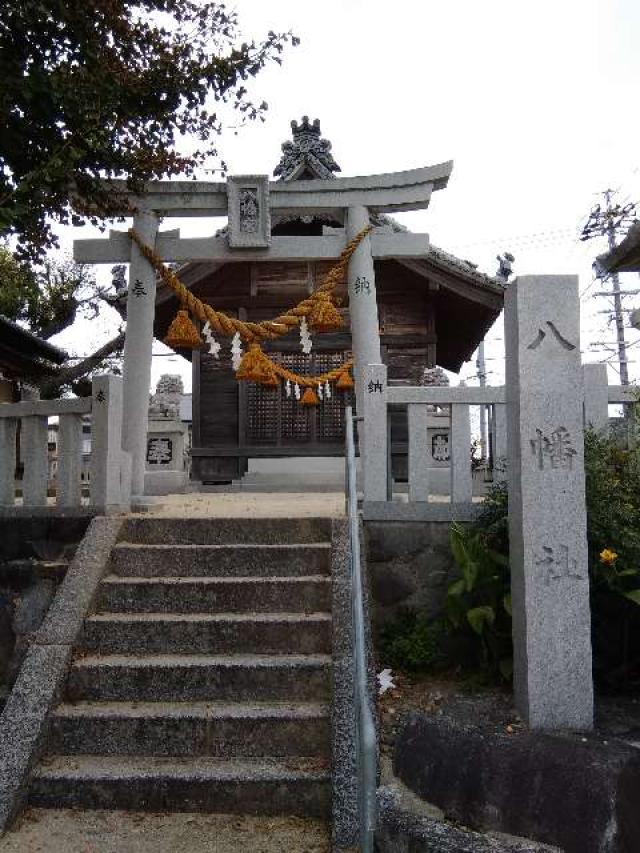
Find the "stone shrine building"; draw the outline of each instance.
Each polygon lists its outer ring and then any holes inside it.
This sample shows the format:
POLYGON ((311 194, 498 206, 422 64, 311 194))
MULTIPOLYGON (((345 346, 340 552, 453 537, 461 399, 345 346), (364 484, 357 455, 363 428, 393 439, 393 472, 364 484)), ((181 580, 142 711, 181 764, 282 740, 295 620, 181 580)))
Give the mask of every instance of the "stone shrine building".
MULTIPOLYGON (((468 360, 502 309, 504 289, 500 281, 480 273, 474 266, 430 245, 424 257, 374 257, 381 350, 392 384, 422 384, 424 372, 437 366, 456 372, 468 360)), ((342 456, 344 448, 344 393, 315 407, 302 406, 278 389, 237 381, 229 363, 227 342, 219 354, 211 355, 205 349, 179 352, 193 364, 193 425, 192 478, 207 483, 223 482, 243 476, 249 458, 300 456, 342 456)), ((230 262, 196 261, 180 267, 179 278, 200 300, 243 320, 259 321, 271 318, 309 295, 333 265, 334 260, 274 260, 230 262)), ((292 141, 285 142, 274 175, 283 183, 310 185, 315 179, 333 179, 340 168, 331 152, 331 143, 321 137, 320 122, 304 118, 300 123, 292 122, 292 141)), ((314 336, 311 352, 302 353, 298 329, 263 346, 270 356, 291 370, 304 374, 323 373, 341 364, 352 348, 346 287, 337 295, 345 321, 341 331, 314 336)), ((271 211, 270 228, 271 236, 306 237, 344 233, 344 223, 331 214, 282 213, 271 211)), ((172 291, 159 281, 157 290, 154 335, 163 339, 179 304, 172 291)), ((401 416, 393 418, 394 467, 406 467, 406 427, 401 416)), ((371 212, 372 236, 405 233, 406 229, 388 215, 371 212)), ((257 202, 239 191, 240 216, 249 217, 257 202)))

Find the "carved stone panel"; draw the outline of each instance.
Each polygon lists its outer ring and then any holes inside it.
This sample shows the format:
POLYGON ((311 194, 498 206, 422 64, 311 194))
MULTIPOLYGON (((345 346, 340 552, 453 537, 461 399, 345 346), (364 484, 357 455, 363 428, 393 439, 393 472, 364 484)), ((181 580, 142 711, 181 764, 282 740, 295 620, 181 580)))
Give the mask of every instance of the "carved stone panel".
POLYGON ((233 248, 267 248, 271 241, 271 221, 269 203, 269 182, 267 176, 256 175, 230 176, 227 183, 229 225, 228 230, 229 246, 233 248))

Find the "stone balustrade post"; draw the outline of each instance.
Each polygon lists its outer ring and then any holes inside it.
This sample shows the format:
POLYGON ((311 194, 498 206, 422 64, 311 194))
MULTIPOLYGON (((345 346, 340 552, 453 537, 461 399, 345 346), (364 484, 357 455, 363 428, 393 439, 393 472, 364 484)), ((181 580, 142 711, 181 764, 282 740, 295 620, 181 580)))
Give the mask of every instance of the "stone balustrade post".
POLYGON ((22 484, 23 500, 24 506, 47 506, 48 465, 48 417, 41 415, 30 415, 22 418, 21 427, 21 458, 24 467, 22 484))
POLYGON ((531 727, 546 729, 590 729, 593 724, 593 697, 583 439, 583 376, 580 355, 580 326, 578 281, 576 276, 522 276, 508 286, 505 301, 506 386, 508 445, 509 522, 514 652, 514 683, 516 707, 531 727))
POLYGON ((429 498, 429 476, 428 469, 430 457, 428 442, 428 406, 424 404, 408 404, 408 464, 409 498, 411 502, 427 502, 429 498))
POLYGON ((468 503, 472 501, 471 443, 470 413, 468 404, 455 403, 450 406, 451 417, 450 440, 450 455, 451 503, 468 503))
MULTIPOLYGON (((124 416, 122 445, 123 449, 131 454, 131 487, 133 496, 142 496, 144 492, 148 412, 150 390, 154 316, 155 312, 156 272, 136 245, 132 243, 127 302, 127 321, 124 354, 123 383, 124 416)), ((134 215, 133 227, 144 242, 154 248, 159 224, 158 218, 153 212, 142 210, 134 215)))
POLYGON ((82 416, 74 414, 64 414, 59 417, 58 440, 58 465, 56 477, 57 485, 57 505, 61 507, 80 506, 81 502, 81 473, 82 451, 82 416))
POLYGON ((493 420, 492 426, 493 440, 493 476, 494 482, 498 482, 505 481, 507 477, 508 455, 507 442, 507 414, 506 405, 502 403, 494 403, 492 416, 493 420))
POLYGON ((4 418, 0 419, 0 506, 13 507, 15 503, 15 482, 17 418, 4 418))
POLYGON ((605 364, 584 364, 583 368, 584 390, 584 422, 585 428, 589 427, 602 434, 606 434, 608 430, 608 383, 607 368, 605 364))
POLYGON ((128 508, 130 496, 127 491, 128 462, 122 449, 123 403, 123 383, 120 378, 112 375, 100 375, 94 377, 92 383, 92 408, 90 490, 92 505, 106 512, 128 508))

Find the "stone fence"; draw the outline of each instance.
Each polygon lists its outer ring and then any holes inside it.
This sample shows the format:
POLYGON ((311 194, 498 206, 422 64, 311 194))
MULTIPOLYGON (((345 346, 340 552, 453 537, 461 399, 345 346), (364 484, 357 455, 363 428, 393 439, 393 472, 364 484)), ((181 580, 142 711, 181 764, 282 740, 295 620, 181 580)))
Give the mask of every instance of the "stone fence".
MULTIPOLYGON (((388 386, 385 365, 369 365, 366 372, 365 426, 368 438, 366 459, 363 465, 364 519, 372 521, 424 521, 471 520, 482 504, 473 500, 473 473, 471 419, 471 407, 486 406, 489 411, 492 482, 506 480, 507 458, 507 415, 505 386, 483 387, 458 387, 388 386), (394 484, 389 457, 391 449, 387 413, 391 405, 406 407, 408 430, 408 496, 403 490, 394 495, 394 484), (445 491, 441 487, 441 478, 434 479, 439 450, 438 441, 446 443, 447 469, 450 485, 445 491), (446 421, 446 427, 432 428, 436 407, 439 418, 446 421)), ((605 364, 584 364, 582 368, 584 393, 582 397, 584 427, 591 427, 599 431, 608 430, 610 423, 608 407, 615 404, 627 404, 635 401, 637 392, 628 386, 608 385, 607 370, 605 364)))
POLYGON ((51 417, 59 418, 57 486, 54 504, 56 509, 66 510, 81 506, 83 502, 81 490, 82 438, 82 419, 91 415, 90 508, 103 512, 115 511, 128 507, 130 499, 130 458, 121 450, 122 420, 122 380, 112 375, 99 375, 92 380, 92 397, 49 400, 36 400, 0 405, 0 510, 16 507, 16 486, 21 486, 23 508, 48 507, 53 502, 48 493, 48 422, 51 417), (22 483, 16 483, 15 472, 18 461, 23 465, 22 483))

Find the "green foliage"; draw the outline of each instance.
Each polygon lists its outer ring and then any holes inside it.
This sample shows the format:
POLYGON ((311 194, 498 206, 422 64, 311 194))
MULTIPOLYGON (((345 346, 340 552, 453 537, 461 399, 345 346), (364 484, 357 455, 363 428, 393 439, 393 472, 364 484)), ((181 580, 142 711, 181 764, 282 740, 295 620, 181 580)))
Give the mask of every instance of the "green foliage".
POLYGON ((508 558, 490 546, 491 537, 483 527, 464 527, 454 523, 450 531, 450 545, 455 559, 463 577, 451 584, 448 590, 445 613, 452 632, 466 642, 470 662, 492 676, 510 677, 512 666, 511 635, 511 604, 509 586, 509 569, 508 558))
POLYGON ((36 256, 55 241, 48 219, 80 224, 83 217, 68 207, 72 185, 91 211, 107 214, 122 205, 114 189, 102 180, 126 176, 130 189, 138 192, 146 180, 182 174, 190 178, 203 164, 225 168, 214 142, 224 127, 220 111, 227 104, 237 122, 263 118, 267 105, 253 101, 248 94, 247 83, 271 62, 279 63, 286 42, 298 43, 290 33, 269 32, 262 41, 241 42, 237 15, 220 3, 189 0, 7 0, 0 7, 0 76, 3 82, 0 106, 0 234, 17 234, 22 252, 36 256))
POLYGON ((620 448, 615 440, 606 439, 588 430, 585 436, 585 462, 592 617, 594 656, 594 674, 600 684, 613 689, 623 686, 640 688, 640 449, 637 445, 630 449, 620 448), (606 559, 612 554, 615 559, 606 559))
POLYGON ((0 246, 0 314, 12 320, 24 319, 24 314, 26 306, 37 297, 37 283, 31 270, 26 264, 19 262, 7 248, 0 246))
POLYGON ((386 623, 382 629, 380 639, 380 652, 386 665, 409 672, 427 672, 437 670, 445 664, 446 660, 443 648, 447 625, 441 620, 430 620, 423 616, 408 610, 395 621, 386 623))
MULTIPOLYGON (((634 691, 640 690, 640 442, 623 449, 615 438, 604 438, 588 430, 585 436, 586 493, 594 675, 599 689, 634 691)), ((508 497, 506 483, 491 488, 484 502, 482 513, 472 525, 452 525, 450 536, 451 549, 462 576, 448 588, 444 620, 433 622, 415 614, 391 631, 394 641, 383 646, 385 661, 399 669, 414 669, 416 658, 422 662, 420 668, 429 670, 446 665, 473 668, 491 679, 510 680, 512 672, 511 610, 508 531, 508 497), (428 652, 422 652, 421 637, 428 638, 431 644, 423 643, 428 652)))
POLYGON ((45 339, 49 338, 73 323, 79 309, 86 316, 95 317, 105 293, 97 288, 94 276, 89 267, 75 263, 71 260, 48 260, 37 266, 31 267, 16 258, 7 249, 0 247, 0 313, 12 320, 25 322, 31 331, 45 339))

